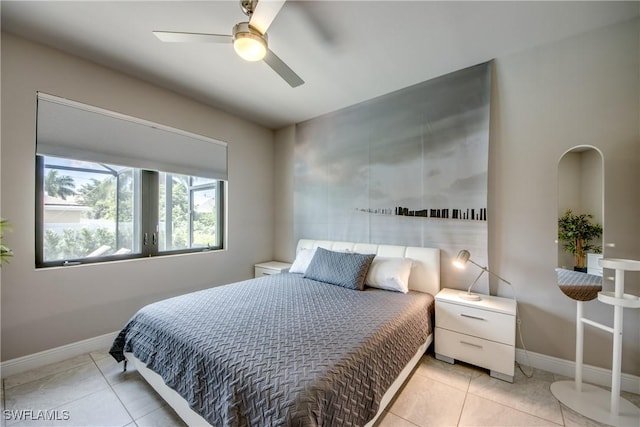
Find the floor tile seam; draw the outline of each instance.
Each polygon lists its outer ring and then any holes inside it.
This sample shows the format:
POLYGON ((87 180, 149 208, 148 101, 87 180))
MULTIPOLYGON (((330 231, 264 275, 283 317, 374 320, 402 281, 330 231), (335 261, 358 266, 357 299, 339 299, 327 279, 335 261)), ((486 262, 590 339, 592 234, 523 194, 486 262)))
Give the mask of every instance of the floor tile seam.
POLYGON ((456 426, 460 426, 461 420, 462 420, 462 416, 464 412, 466 403, 468 398, 469 393, 468 390, 465 394, 461 409, 457 419, 456 426))
MULTIPOLYGON (((56 406, 37 410, 41 410, 46 411, 51 411, 62 410, 66 406, 71 405, 71 404, 87 397, 104 391, 108 389, 107 385, 106 385, 98 389, 95 389, 88 393, 68 401, 62 403, 56 406)), ((19 422, 19 420, 14 421, 14 422, 6 424, 6 427, 9 427, 19 422)), ((17 407, 11 410, 22 410, 19 406, 15 406, 17 407)), ((23 408, 26 409, 28 408, 23 408)))
MULTIPOLYGON (((106 381, 97 388, 95 388, 85 394, 80 396, 64 402, 56 406, 48 408, 44 408, 43 410, 53 410, 70 403, 78 400, 95 393, 106 390, 108 387, 108 382, 106 381)), ((72 387, 78 382, 75 382, 69 385, 72 387)), ((5 409, 7 409, 6 406, 6 399, 5 402, 5 409)), ((45 380, 43 378, 37 381, 45 380)), ((16 387, 11 387, 10 390, 15 388, 16 387)), ((18 402, 23 399, 17 399, 18 402)), ((16 406, 16 410, 20 408, 16 406)), ((105 379, 103 375, 100 375, 104 378, 101 379, 105 379)), ((97 375, 96 378, 100 378, 97 375)), ((39 387, 38 390, 42 390, 39 387)), ((27 384, 29 383, 24 383, 27 384)))
MULTIPOLYGON (((424 378, 433 378, 427 374, 423 373, 416 369, 411 376, 416 375, 417 375, 424 378)), ((458 375, 466 377, 470 380, 474 377, 470 374, 461 373, 458 375)), ((444 375, 455 375, 455 373, 444 372, 444 375)))
POLYGON ((563 422, 563 426, 566 426, 566 420, 565 416, 564 405, 562 404, 560 404, 560 410, 563 422))
MULTIPOLYGON (((463 408, 467 397, 468 391, 467 391, 461 389, 454 386, 449 383, 439 380, 429 376, 419 375, 423 378, 433 381, 437 382, 440 384, 450 387, 455 390, 466 394, 463 402, 463 408)), ((392 411, 393 410, 389 409, 387 411, 400 418, 418 427, 421 426, 413 422, 392 411)), ((459 425, 460 419, 462 412, 462 408, 458 417, 458 423, 455 425, 459 425)), ((470 380, 468 385, 467 383, 467 390, 470 385, 470 380)))
MULTIPOLYGON (((536 391, 547 392, 550 390, 551 382, 541 379, 536 379, 532 380, 530 379, 525 382, 516 382, 514 379, 514 382, 510 384, 502 382, 501 380, 494 380, 501 384, 506 384, 507 386, 511 386, 521 388, 528 387, 536 391)), ((487 387, 484 385, 474 385, 474 380, 478 380, 481 377, 471 378, 469 392, 476 395, 480 395, 478 393, 473 391, 471 388, 472 385, 480 391, 487 387)), ((503 389, 502 391, 507 391, 503 389)))
MULTIPOLYGON (((63 407, 65 406, 69 406, 74 403, 78 401, 86 398, 95 394, 97 394, 105 391, 108 390, 108 387, 105 387, 98 390, 96 390, 76 399, 74 399, 51 409, 49 410, 64 410, 63 407)), ((133 421, 133 418, 130 419, 133 421)))
MULTIPOLYGON (((168 403, 165 402, 164 399, 160 398, 163 401, 162 405, 148 412, 141 415, 134 419, 132 420, 135 422, 155 412, 163 409, 169 407, 168 403)), ((181 420, 182 420, 179 416, 177 417, 181 420)))
POLYGON ((554 420, 542 417, 534 413, 528 412, 520 408, 517 408, 499 401, 492 399, 489 397, 485 396, 469 391, 468 393, 480 398, 490 401, 494 403, 517 411, 543 420, 552 423, 556 425, 564 425, 564 419, 562 415, 561 407, 560 410, 561 417, 563 420, 563 424, 559 424, 554 420))
MULTIPOLYGON (((142 419, 143 418, 150 415, 155 412, 159 411, 163 411, 171 413, 173 413, 169 415, 173 417, 178 420, 179 420, 179 422, 186 426, 188 425, 186 423, 182 418, 168 403, 164 403, 161 407, 159 407, 148 413, 144 415, 139 417, 135 420, 133 421, 136 423, 142 419)), ((416 426, 419 427, 421 426, 416 426)), ((164 402, 164 398, 163 401, 164 402)))
MULTIPOLYGON (((122 398, 114 387, 126 383, 127 380, 117 381, 112 384, 106 377, 104 373, 98 367, 99 371, 106 381, 110 388, 124 408, 127 413, 130 417, 133 423, 137 425, 136 421, 156 411, 168 406, 168 404, 160 395, 159 397, 162 403, 162 405, 143 414, 136 418, 132 414, 127 407, 122 398)), ((94 364, 98 365, 94 360, 94 364)), ((143 377, 142 380, 146 382, 143 377)))
MULTIPOLYGON (((476 376, 480 376, 489 375, 489 370, 478 368, 474 366, 467 366, 464 362, 460 363, 456 363, 452 364, 434 359, 437 363, 441 363, 454 369, 459 366, 459 374, 467 377, 471 379, 475 378, 476 376)), ((414 373, 422 376, 426 376, 418 371, 420 371, 419 367, 421 366, 420 364, 415 367, 414 373)), ((426 366, 423 370, 429 370, 426 366)))
POLYGON ((509 405, 502 403, 504 402, 499 402, 486 397, 478 395, 474 393, 468 393, 475 396, 492 402, 498 405, 521 413, 530 416, 534 417, 543 421, 551 423, 558 426, 565 426, 564 416, 561 409, 560 413, 562 420, 561 424, 553 420, 548 419, 540 416, 509 405))
POLYGON ((566 425, 566 422, 565 411, 572 412, 580 417, 582 417, 592 422, 597 423, 597 425, 600 425, 610 427, 614 427, 605 423, 595 420, 584 415, 572 409, 564 404, 560 404, 560 407, 563 420, 563 425, 567 426, 566 425))
POLYGON ((470 390, 472 381, 473 381, 473 375, 471 375, 468 379, 468 381, 465 392, 465 399, 466 401, 466 397, 470 390))
MULTIPOLYGON (((472 381, 469 382, 469 393, 475 394, 476 396, 480 396, 480 393, 484 391, 495 390, 506 393, 511 394, 511 391, 504 388, 497 387, 493 387, 489 384, 490 385, 478 385, 472 381)), ((531 384, 530 382, 528 386, 530 390, 544 393, 549 392, 550 386, 551 388, 551 383, 540 382, 539 384, 531 384)), ((527 386, 525 384, 515 383, 516 382, 509 384, 508 383, 507 387, 512 386, 521 389, 525 388, 527 386)))
POLYGON ((89 354, 90 357, 94 363, 96 363, 101 360, 106 359, 107 359, 112 356, 109 354, 106 355, 97 359, 91 354, 89 354))
POLYGON ((400 415, 390 410, 387 410, 387 412, 392 414, 397 417, 417 427, 420 427, 420 425, 415 423, 400 415))
POLYGON ((421 377, 424 378, 432 379, 433 378, 428 375, 424 375, 426 374, 421 373, 417 370, 413 372, 408 378, 409 379, 416 375, 421 377))
MULTIPOLYGON (((128 378, 122 378, 118 376, 114 378, 109 378, 105 373, 99 365, 98 368, 103 376, 106 380, 112 387, 125 383, 130 379, 128 378)), ((93 362, 98 366, 97 362, 93 362)), ((127 372, 134 372, 132 371, 128 370, 127 372)), ((131 365, 129 365, 129 369, 131 368, 131 365)))
MULTIPOLYGON (((7 388, 5 387, 3 391, 5 392, 12 389, 32 383, 32 382, 41 381, 62 373, 68 372, 82 366, 92 364, 90 363, 95 363, 90 357, 90 360, 73 365, 66 369, 61 370, 57 370, 50 374, 22 383, 11 386, 7 388)), ((3 379, 3 385, 5 380, 7 379, 3 379)), ((42 369, 40 368, 33 368, 36 369, 42 369)), ((22 375, 20 374, 14 374, 17 375, 22 375)), ((28 370, 24 372, 29 372, 28 370)))
POLYGON ((93 363, 97 368, 107 384, 109 388, 114 394, 131 420, 132 421, 123 426, 127 426, 133 423, 137 426, 136 420, 124 402, 121 397, 114 388, 114 385, 110 383, 110 382, 102 371, 98 366, 96 361, 92 359, 93 363))
POLYGON ((429 379, 427 380, 435 381, 441 384, 445 385, 463 393, 467 393, 470 387, 471 382, 471 378, 468 378, 469 381, 465 389, 462 389, 455 386, 448 382, 443 381, 430 376, 424 375, 418 375, 422 378, 429 379))

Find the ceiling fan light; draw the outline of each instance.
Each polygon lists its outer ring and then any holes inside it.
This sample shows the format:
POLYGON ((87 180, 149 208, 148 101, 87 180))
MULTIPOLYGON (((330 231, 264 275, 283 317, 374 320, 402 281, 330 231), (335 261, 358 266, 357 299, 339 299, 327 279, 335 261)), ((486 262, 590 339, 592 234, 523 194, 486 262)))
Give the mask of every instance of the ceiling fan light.
POLYGON ((252 62, 261 60, 265 57, 267 50, 267 45, 264 39, 258 35, 248 32, 244 32, 240 33, 235 33, 233 44, 236 52, 244 60, 252 62))

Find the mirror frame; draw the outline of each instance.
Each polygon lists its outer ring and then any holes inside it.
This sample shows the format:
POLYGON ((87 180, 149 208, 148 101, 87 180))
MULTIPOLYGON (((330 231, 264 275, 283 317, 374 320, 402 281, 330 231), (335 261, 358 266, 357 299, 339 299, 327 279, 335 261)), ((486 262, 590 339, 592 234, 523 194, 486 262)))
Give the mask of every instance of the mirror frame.
MULTIPOLYGON (((557 283, 562 292, 569 298, 580 301, 589 301, 597 298, 597 293, 602 290, 603 280, 602 268, 598 266, 593 272, 593 267, 589 268, 589 263, 586 264, 587 272, 581 272, 565 269, 560 260, 561 254, 564 250, 562 241, 558 239, 558 226, 556 222, 556 275, 557 283), (595 272, 600 274, 590 274, 595 272)), ((600 238, 601 251, 604 257, 605 215, 605 204, 604 155, 602 151, 595 146, 585 144, 572 147, 563 152, 558 161, 557 172, 557 214, 559 219, 568 208, 561 207, 561 201, 565 193, 561 189, 562 182, 561 165, 567 154, 593 151, 599 155, 600 176, 595 178, 599 180, 600 188, 600 194, 599 213, 601 218, 596 217, 593 222, 602 224, 602 232, 600 238)), ((581 188, 578 198, 580 209, 576 209, 574 214, 578 215, 583 213, 581 197, 585 190, 581 188)), ((579 165, 580 174, 585 165, 579 165)), ((576 180, 582 180, 580 175, 576 180)), ((596 201, 598 196, 591 199, 596 201)))

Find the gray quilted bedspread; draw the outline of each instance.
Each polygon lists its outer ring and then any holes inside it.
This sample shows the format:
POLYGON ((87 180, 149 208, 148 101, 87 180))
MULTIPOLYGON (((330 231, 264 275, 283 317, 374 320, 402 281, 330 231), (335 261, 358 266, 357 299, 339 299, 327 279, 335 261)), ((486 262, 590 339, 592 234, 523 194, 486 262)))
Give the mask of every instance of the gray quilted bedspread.
POLYGON ((431 295, 414 292, 404 294, 368 288, 364 291, 356 291, 306 279, 297 274, 279 274, 209 289, 161 301, 142 308, 129 322, 115 340, 110 352, 116 360, 123 361, 123 352, 131 352, 151 369, 162 376, 166 384, 178 392, 194 410, 215 426, 361 426, 374 417, 383 394, 430 333, 433 302, 431 295))
POLYGON ((561 290, 568 296, 573 299, 583 301, 589 301, 597 298, 598 294, 602 289, 602 277, 581 272, 557 268, 556 270, 557 274, 558 284, 561 290))

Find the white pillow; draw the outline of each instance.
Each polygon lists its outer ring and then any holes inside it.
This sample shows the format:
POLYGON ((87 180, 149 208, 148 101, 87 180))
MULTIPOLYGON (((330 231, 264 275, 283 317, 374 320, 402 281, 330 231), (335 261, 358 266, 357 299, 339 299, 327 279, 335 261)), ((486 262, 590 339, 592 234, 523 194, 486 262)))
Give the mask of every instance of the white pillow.
POLYGON ((370 267, 365 281, 365 285, 376 288, 407 293, 409 289, 408 282, 412 265, 412 260, 408 258, 386 257, 376 256, 373 261, 370 267))
POLYGON ((289 273, 300 273, 304 274, 306 271, 316 251, 316 247, 311 249, 301 249, 297 255, 292 265, 289 269, 289 273))

